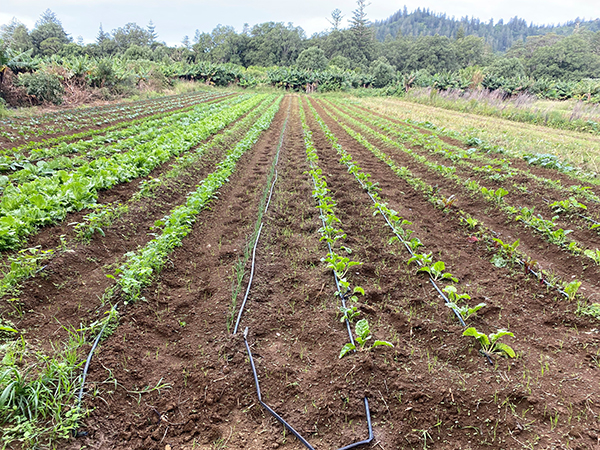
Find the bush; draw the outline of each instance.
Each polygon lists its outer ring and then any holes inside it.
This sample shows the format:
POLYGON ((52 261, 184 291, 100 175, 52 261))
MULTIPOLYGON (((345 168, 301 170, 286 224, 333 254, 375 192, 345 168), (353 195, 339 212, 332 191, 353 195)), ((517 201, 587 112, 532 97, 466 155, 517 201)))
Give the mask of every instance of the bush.
POLYGON ((39 103, 46 102, 56 104, 61 104, 64 91, 60 78, 56 75, 38 71, 34 73, 23 73, 18 76, 17 85, 25 88, 28 95, 33 96, 39 103))

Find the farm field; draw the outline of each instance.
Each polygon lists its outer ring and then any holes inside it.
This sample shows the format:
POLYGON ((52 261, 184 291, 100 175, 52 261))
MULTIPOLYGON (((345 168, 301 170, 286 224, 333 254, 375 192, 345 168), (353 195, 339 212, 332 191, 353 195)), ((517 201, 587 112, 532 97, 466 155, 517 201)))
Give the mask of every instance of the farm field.
MULTIPOLYGON (((517 137, 525 125, 502 122, 504 142, 495 127, 468 128, 465 117, 418 105, 329 95, 307 96, 203 91, 188 95, 25 122, 2 124, 0 216, 1 322, 0 414, 6 448, 175 449, 356 448, 404 449, 559 448, 595 449, 600 445, 600 195, 592 168, 575 156, 525 160, 517 137), (295 430, 285 429, 262 405, 267 405, 295 430)), ((545 128, 547 144, 539 141, 534 153, 558 153, 551 142, 587 146, 593 162, 596 137, 545 128)))

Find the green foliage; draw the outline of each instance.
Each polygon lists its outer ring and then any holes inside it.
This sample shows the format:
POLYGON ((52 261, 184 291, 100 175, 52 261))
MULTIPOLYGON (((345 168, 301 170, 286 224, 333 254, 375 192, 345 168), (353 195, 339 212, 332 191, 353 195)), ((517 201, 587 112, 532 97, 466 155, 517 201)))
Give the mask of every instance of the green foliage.
POLYGON ((300 70, 313 71, 324 71, 327 67, 328 61, 323 50, 316 46, 312 46, 302 51, 299 55, 296 61, 296 64, 300 70))
POLYGON ((513 359, 516 355, 513 349, 509 346, 498 340, 504 336, 514 336, 513 333, 503 329, 501 329, 494 333, 487 335, 478 331, 473 327, 469 327, 463 332, 463 336, 472 336, 480 343, 482 352, 489 355, 496 354, 503 356, 507 356, 513 359))
POLYGON ((349 343, 345 344, 342 348, 339 355, 340 359, 350 352, 357 349, 362 350, 370 350, 379 346, 383 346, 394 347, 390 342, 379 340, 375 340, 371 346, 367 346, 367 341, 372 338, 368 322, 366 319, 361 319, 356 323, 355 330, 355 341, 358 345, 358 348, 355 344, 349 343))
POLYGON ((564 292, 568 295, 568 299, 572 301, 575 297, 582 283, 580 281, 574 280, 569 283, 565 284, 564 288, 564 292))
POLYGON ((29 95, 33 96, 39 103, 46 102, 56 104, 62 104, 62 96, 64 93, 64 89, 59 76, 41 71, 38 71, 33 73, 24 73, 19 75, 17 84, 24 87, 29 95))
POLYGON ((448 272, 444 272, 445 268, 445 264, 443 261, 439 261, 430 265, 424 265, 418 269, 418 272, 424 272, 428 273, 433 280, 441 280, 445 279, 450 280, 454 282, 458 282, 458 279, 448 272))

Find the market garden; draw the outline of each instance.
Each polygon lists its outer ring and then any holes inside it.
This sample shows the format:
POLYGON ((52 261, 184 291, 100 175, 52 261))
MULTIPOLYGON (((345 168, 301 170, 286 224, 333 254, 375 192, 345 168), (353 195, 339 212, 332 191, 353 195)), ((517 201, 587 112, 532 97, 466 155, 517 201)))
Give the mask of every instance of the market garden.
POLYGON ((552 139, 575 140, 592 149, 599 146, 598 136, 501 121, 505 134, 538 132, 548 136, 536 144, 547 152, 499 146, 485 128, 460 130, 465 114, 451 113, 449 120, 421 119, 410 108, 436 110, 395 100, 361 99, 338 95, 279 95, 206 90, 186 95, 61 112, 0 123, 0 244, 2 262, 0 409, 6 446, 112 449, 328 448, 441 449, 599 448, 600 442, 600 184, 594 172, 576 158, 553 157, 552 139))

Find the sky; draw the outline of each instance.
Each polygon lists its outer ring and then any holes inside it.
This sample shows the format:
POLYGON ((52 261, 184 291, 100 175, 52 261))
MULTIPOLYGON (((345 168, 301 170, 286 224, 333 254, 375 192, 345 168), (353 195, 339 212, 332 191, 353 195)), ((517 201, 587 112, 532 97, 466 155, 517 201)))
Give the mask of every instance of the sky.
MULTIPOLYGON (((343 26, 347 26, 347 22, 356 6, 356 0, 304 0, 300 1, 244 0, 32 0, 0 0, 0 25, 8 23, 14 16, 31 30, 42 13, 49 7, 62 22, 64 29, 76 40, 80 35, 85 42, 94 42, 101 23, 107 33, 132 21, 145 27, 151 20, 155 25, 159 40, 171 45, 178 45, 186 34, 192 39, 197 28, 202 32, 209 32, 218 24, 233 26, 240 33, 245 23, 252 25, 269 21, 291 23, 303 28, 308 36, 327 30, 330 26, 327 19, 336 7, 344 13, 343 26)), ((410 12, 418 7, 460 18, 466 16, 478 18, 485 22, 502 19, 506 21, 515 16, 537 24, 561 23, 578 18, 593 19, 600 17, 599 0, 503 0, 489 1, 475 0, 371 0, 366 12, 371 21, 382 20, 406 6, 410 12)))

